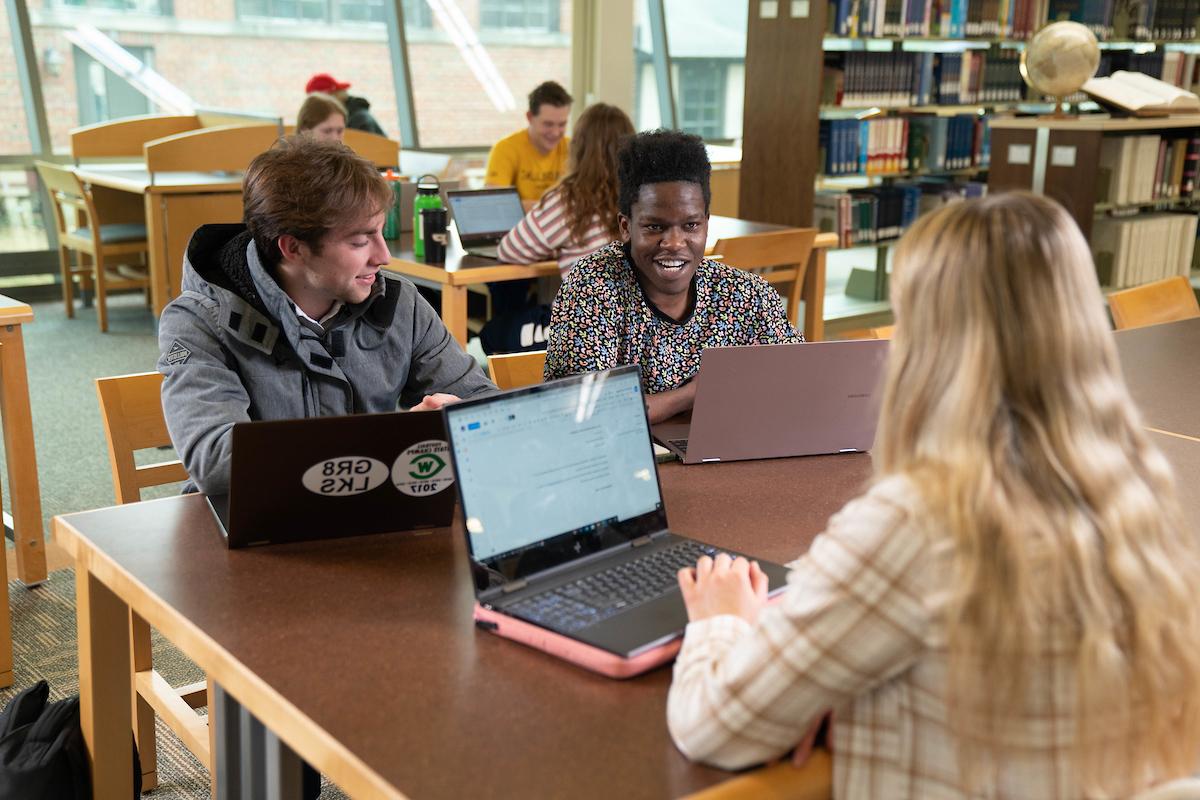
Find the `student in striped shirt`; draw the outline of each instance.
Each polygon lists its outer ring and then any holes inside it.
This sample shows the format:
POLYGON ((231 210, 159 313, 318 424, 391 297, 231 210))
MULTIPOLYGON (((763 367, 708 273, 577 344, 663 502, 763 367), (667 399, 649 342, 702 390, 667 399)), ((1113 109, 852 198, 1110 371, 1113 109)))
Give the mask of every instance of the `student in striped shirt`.
POLYGON ((617 153, 623 140, 634 133, 634 127, 626 114, 615 106, 599 103, 586 108, 576 124, 570 146, 568 172, 501 241, 498 252, 501 262, 527 264, 556 259, 564 277, 578 259, 618 238, 617 219, 617 153))
POLYGON ((678 746, 693 759, 735 769, 782 756, 831 709, 834 796, 838 798, 1125 798, 1195 771, 1200 760, 1200 545, 1183 518, 1170 467, 1149 437, 1122 378, 1087 242, 1063 207, 1043 197, 1013 192, 945 206, 917 221, 896 252, 891 291, 897 324, 882 403, 873 486, 836 515, 794 567, 782 602, 765 607, 766 580, 756 565, 721 554, 679 574, 690 619, 666 709, 669 727, 678 746))

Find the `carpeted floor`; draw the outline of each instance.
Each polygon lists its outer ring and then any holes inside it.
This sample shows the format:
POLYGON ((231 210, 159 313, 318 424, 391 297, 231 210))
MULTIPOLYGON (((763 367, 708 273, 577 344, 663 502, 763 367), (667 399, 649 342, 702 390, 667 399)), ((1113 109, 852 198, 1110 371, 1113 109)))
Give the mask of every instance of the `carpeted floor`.
MULTIPOLYGON (((113 297, 109 303, 110 331, 102 336, 97 330, 94 308, 78 309, 74 321, 67 318, 61 302, 34 305, 35 321, 23 327, 45 531, 50 532, 49 520, 55 515, 113 505, 114 496, 101 420, 93 380, 98 377, 154 370, 158 352, 154 319, 137 294, 113 297)), ((17 692, 43 678, 49 682, 53 700, 78 693, 78 676, 73 571, 62 569, 52 572, 46 584, 30 589, 15 581, 9 583, 12 612, 15 687, 0 691, 0 707, 7 703, 17 692)), ((210 796, 208 773, 162 722, 157 723, 159 786, 148 796, 165 800, 207 800, 210 796)), ((154 664, 168 682, 177 687, 203 678, 202 671, 155 633, 154 664)), ((179 492, 176 485, 144 491, 143 498, 166 496, 179 492)), ((336 787, 327 784, 321 796, 325 800, 346 797, 336 787)), ((4 479, 4 503, 8 504, 7 471, 0 456, 0 473, 4 479)), ((170 456, 160 451, 143 454, 146 461, 161 460, 170 456)))

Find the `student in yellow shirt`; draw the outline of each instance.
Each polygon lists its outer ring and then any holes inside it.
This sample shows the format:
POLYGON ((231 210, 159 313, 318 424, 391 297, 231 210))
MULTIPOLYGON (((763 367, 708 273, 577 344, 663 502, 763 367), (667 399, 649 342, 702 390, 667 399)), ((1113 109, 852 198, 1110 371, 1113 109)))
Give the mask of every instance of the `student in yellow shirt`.
POLYGON ((528 127, 506 137, 495 144, 489 155, 485 183, 492 187, 514 186, 528 209, 566 173, 569 150, 569 140, 565 133, 573 99, 561 85, 553 81, 546 81, 538 86, 529 94, 528 127))
MULTIPOLYGON (((527 212, 568 171, 569 139, 565 134, 573 99, 561 85, 554 81, 544 81, 529 94, 528 127, 506 137, 495 144, 489 155, 485 182, 488 187, 515 187, 527 212)), ((532 280, 488 283, 492 299, 492 318, 520 310, 526 305, 532 280)))

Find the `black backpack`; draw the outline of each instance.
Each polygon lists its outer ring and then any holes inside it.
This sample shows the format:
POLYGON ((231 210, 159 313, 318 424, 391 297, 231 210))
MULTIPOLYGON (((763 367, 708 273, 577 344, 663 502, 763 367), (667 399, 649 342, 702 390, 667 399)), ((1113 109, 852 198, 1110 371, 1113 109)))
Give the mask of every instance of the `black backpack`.
MULTIPOLYGON (((21 798, 30 800, 89 799, 92 793, 88 758, 81 728, 78 695, 47 705, 49 690, 47 682, 43 680, 19 693, 0 714, 0 798, 21 798)), ((133 758, 134 799, 141 795, 141 769, 135 746, 133 758)))

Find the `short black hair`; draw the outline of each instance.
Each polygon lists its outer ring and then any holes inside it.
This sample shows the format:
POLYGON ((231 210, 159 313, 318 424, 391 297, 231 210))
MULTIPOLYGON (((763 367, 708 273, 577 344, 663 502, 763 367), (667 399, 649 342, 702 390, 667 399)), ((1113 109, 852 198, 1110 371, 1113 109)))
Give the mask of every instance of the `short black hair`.
POLYGON ((707 215, 711 199, 710 179, 711 167, 705 146, 700 137, 678 131, 661 129, 637 134, 627 140, 618 155, 618 174, 619 184, 618 211, 628 217, 643 185, 670 182, 690 182, 700 185, 707 215))
POLYGON ((570 106, 573 102, 572 96, 557 82, 550 80, 540 84, 531 91, 528 97, 530 113, 535 116, 539 113, 540 108, 544 103, 557 107, 570 106))

